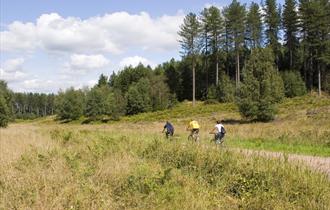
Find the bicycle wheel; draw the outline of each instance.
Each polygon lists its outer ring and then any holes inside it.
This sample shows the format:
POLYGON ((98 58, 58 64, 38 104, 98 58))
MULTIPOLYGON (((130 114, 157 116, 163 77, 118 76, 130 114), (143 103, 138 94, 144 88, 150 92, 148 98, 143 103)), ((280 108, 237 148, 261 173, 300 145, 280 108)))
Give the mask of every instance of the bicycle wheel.
POLYGON ((199 138, 200 139, 198 132, 196 135, 195 133, 195 142, 199 142, 199 138))

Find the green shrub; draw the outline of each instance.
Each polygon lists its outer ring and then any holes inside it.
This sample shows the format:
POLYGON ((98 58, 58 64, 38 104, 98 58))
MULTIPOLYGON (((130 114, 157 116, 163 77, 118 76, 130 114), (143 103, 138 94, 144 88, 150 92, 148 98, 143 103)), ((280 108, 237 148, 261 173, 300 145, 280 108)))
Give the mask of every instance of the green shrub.
POLYGON ((211 85, 208 89, 207 98, 207 100, 216 100, 218 98, 217 95, 217 89, 215 85, 211 85))
POLYGON ((1 94, 0 97, 0 127, 7 127, 9 119, 9 109, 3 96, 1 94))
POLYGON ((208 88, 208 91, 207 100, 216 100, 223 103, 228 102, 233 102, 235 98, 235 87, 233 83, 230 79, 226 74, 222 73, 220 76, 220 78, 218 86, 212 85, 208 88))
POLYGON ((219 85, 217 87, 217 97, 220 102, 234 102, 235 96, 235 86, 228 76, 224 73, 220 75, 219 85))
POLYGON ((307 92, 305 84, 301 77, 297 71, 286 71, 281 74, 284 84, 284 86, 285 96, 288 97, 292 98, 293 97, 305 95, 307 92))
POLYGON ((277 111, 276 107, 276 103, 280 102, 284 98, 283 82, 277 71, 275 70, 274 65, 274 57, 270 49, 266 48, 267 49, 255 49, 252 53, 243 70, 243 81, 238 92, 237 104, 240 112, 243 117, 254 120, 263 121, 268 121, 273 120, 277 111))

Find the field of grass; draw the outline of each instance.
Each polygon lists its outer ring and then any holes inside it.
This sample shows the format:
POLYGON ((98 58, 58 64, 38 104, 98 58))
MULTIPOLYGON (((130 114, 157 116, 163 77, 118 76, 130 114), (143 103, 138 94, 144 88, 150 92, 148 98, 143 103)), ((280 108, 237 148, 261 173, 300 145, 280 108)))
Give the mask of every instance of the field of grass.
POLYGON ((6 147, 8 150, 6 154, 1 153, 1 162, 0 187, 1 200, 0 209, 241 209, 328 209, 330 205, 330 183, 327 176, 310 171, 303 166, 292 165, 284 161, 270 160, 255 156, 243 156, 237 153, 217 148, 210 143, 205 141, 199 144, 189 144, 183 134, 179 134, 173 141, 166 141, 158 129, 163 123, 147 122, 145 123, 118 123, 111 125, 58 125, 26 124, 22 123, 11 125, 7 130, 1 130, 1 135, 8 139, 13 132, 17 135, 9 140, 15 145, 23 142, 25 149, 17 149, 1 138, 1 148, 6 147), (16 156, 10 156, 10 152, 17 152, 16 156), (24 133, 32 133, 25 138, 24 133))
POLYGON ((291 164, 285 160, 267 159, 252 155, 245 156, 234 150, 215 147, 208 132, 214 125, 214 119, 222 119, 227 130, 226 145, 230 148, 242 148, 257 149, 323 156, 330 156, 330 98, 302 97, 284 101, 280 106, 279 113, 275 121, 267 123, 248 122, 241 119, 234 104, 220 104, 206 105, 199 103, 193 109, 187 101, 168 111, 149 113, 124 118, 119 121, 105 124, 97 123, 92 125, 80 124, 79 121, 61 124, 50 118, 17 122, 4 129, 0 129, 0 209, 330 209, 330 182, 328 176, 313 171, 303 165, 291 164), (187 142, 186 124, 191 117, 197 119, 201 125, 201 144, 192 144, 187 142), (165 120, 173 121, 176 131, 172 141, 166 141, 161 131, 165 120))
POLYGON ((227 130, 226 142, 228 146, 238 147, 252 149, 260 149, 274 151, 281 151, 289 153, 293 153, 322 156, 330 156, 330 98, 326 96, 322 97, 308 95, 291 99, 287 99, 279 105, 279 113, 274 121, 267 123, 250 122, 242 119, 238 112, 237 107, 233 104, 216 104, 206 105, 199 103, 193 108, 189 102, 182 103, 170 110, 161 111, 141 114, 123 118, 121 122, 134 122, 139 123, 149 121, 163 121, 168 120, 172 122, 178 127, 180 131, 184 130, 184 125, 191 119, 197 119, 201 124, 204 135, 203 139, 210 139, 211 137, 207 135, 208 131, 213 127, 216 119, 221 119, 227 130))

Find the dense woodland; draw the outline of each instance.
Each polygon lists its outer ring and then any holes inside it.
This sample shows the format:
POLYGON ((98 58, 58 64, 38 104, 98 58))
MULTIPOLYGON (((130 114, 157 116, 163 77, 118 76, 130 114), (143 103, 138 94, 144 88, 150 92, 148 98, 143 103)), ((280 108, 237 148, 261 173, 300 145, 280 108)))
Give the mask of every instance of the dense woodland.
POLYGON ((160 110, 172 107, 177 101, 190 100, 203 100, 207 103, 224 102, 236 102, 243 117, 255 120, 267 121, 273 119, 276 112, 276 103, 280 102, 284 97, 293 97, 305 94, 309 90, 317 90, 321 96, 322 91, 330 93, 330 4, 328 0, 286 0, 284 5, 277 4, 276 0, 266 0, 261 4, 252 2, 249 6, 233 0, 231 4, 221 10, 216 7, 205 8, 198 14, 191 13, 187 14, 178 32, 180 39, 182 59, 178 61, 173 59, 158 66, 154 69, 148 66, 127 67, 121 71, 108 76, 101 74, 97 85, 90 89, 75 90, 71 88, 56 94, 22 93, 14 93, 7 88, 6 82, 0 81, 0 125, 5 126, 9 120, 17 118, 27 119, 56 114, 59 120, 74 120, 84 116, 89 120, 115 120, 124 115, 131 115, 143 112, 160 110))

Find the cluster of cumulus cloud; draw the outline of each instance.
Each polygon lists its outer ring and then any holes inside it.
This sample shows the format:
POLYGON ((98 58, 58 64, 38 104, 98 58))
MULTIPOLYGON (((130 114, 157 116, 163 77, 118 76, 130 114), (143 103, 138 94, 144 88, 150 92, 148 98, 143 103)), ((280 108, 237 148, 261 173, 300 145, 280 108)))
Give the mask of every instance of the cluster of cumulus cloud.
POLYGON ((164 15, 157 18, 152 18, 148 13, 144 12, 137 14, 130 14, 126 12, 118 12, 107 15, 92 17, 84 20, 76 17, 61 17, 58 13, 45 14, 41 15, 34 23, 24 23, 16 21, 8 25, 8 30, 1 32, 1 50, 6 51, 32 51, 37 49, 41 49, 49 51, 61 52, 90 53, 98 53, 107 52, 115 54, 120 54, 130 47, 137 47, 146 50, 169 50, 177 47, 177 30, 182 21, 183 15, 179 14, 172 16, 164 15))
MULTIPOLYGON (((144 64, 154 65, 153 62, 141 56, 132 55, 127 52, 131 50, 150 53, 161 53, 178 49, 178 29, 183 19, 184 15, 181 11, 174 15, 165 15, 158 17, 151 17, 148 13, 144 12, 137 14, 130 14, 126 12, 117 12, 83 19, 77 17, 63 17, 56 13, 44 14, 37 18, 35 22, 27 22, 15 21, 5 27, 5 30, 0 32, 0 49, 2 54, 9 55, 10 59, 1 62, 0 77, 9 82, 14 82, 21 81, 23 87, 31 87, 36 88, 41 85, 40 78, 33 78, 28 74, 24 72, 24 64, 30 55, 37 52, 51 54, 65 59, 62 70, 69 74, 85 74, 89 71, 106 67, 110 64, 111 56, 122 56, 123 57, 117 65, 122 68, 128 65, 136 65, 140 62, 144 64), (11 55, 15 55, 14 59, 11 55)), ((47 86, 58 85, 50 80, 43 83, 47 86)))

